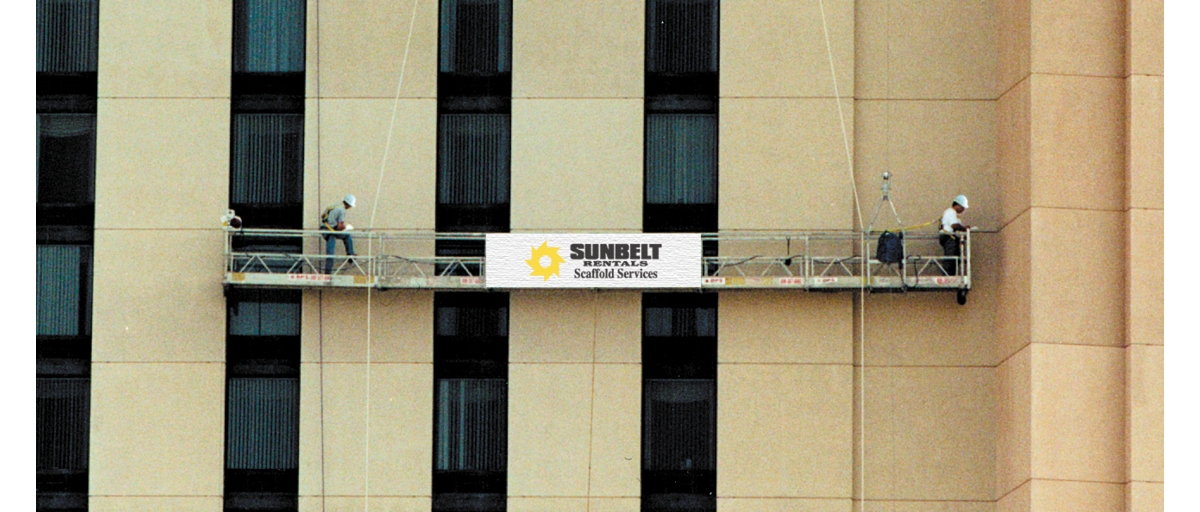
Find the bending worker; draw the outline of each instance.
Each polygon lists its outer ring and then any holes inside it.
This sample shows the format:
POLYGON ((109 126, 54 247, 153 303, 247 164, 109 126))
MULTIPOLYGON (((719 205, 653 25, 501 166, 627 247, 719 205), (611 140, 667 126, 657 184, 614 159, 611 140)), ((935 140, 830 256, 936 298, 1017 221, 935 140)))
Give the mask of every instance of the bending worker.
MULTIPOLYGON (((969 231, 972 227, 964 223, 959 219, 958 215, 964 212, 968 207, 968 201, 965 195, 959 195, 953 199, 952 206, 944 211, 941 221, 941 229, 939 240, 944 252, 944 256, 960 257, 960 249, 961 239, 959 233, 969 231)), ((957 275, 957 259, 946 262, 945 268, 948 275, 957 275)))
MULTIPOLYGON (((355 206, 356 199, 354 195, 348 193, 340 204, 327 207, 321 217, 320 231, 336 231, 343 232, 353 228, 346 222, 347 211, 355 206)), ((325 254, 330 257, 325 259, 325 274, 332 274, 333 259, 336 249, 336 241, 339 239, 343 241, 347 256, 354 256, 355 254, 352 238, 349 234, 330 234, 323 235, 326 245, 325 254)))

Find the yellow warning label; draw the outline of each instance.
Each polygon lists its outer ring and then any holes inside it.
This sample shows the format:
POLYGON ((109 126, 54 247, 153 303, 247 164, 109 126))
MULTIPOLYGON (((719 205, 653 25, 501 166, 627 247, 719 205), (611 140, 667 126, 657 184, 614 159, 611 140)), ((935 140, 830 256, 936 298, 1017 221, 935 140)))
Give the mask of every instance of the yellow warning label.
POLYGON ((230 281, 244 281, 245 279, 245 274, 243 273, 231 273, 230 281))

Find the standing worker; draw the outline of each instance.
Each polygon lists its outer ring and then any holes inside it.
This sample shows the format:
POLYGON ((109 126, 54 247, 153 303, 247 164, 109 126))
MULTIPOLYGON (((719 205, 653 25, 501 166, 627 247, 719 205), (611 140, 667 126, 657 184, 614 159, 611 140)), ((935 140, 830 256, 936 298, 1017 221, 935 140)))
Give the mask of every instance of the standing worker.
MULTIPOLYGON (((939 241, 944 251, 944 256, 960 257, 960 247, 961 241, 959 232, 965 232, 971 229, 970 225, 962 223, 958 216, 968 208, 968 201, 965 195, 959 195, 953 199, 952 206, 944 211, 941 221, 941 229, 939 241)), ((957 259, 946 262, 945 268, 948 275, 957 275, 957 259)))
MULTIPOLYGON (((347 194, 341 203, 326 208, 321 217, 320 231, 350 231, 353 227, 346 223, 347 211, 355 206, 356 200, 355 195, 347 194)), ((355 256, 352 238, 349 234, 330 234, 322 236, 326 242, 325 253, 328 257, 325 262, 325 274, 332 274, 333 259, 336 249, 336 243, 338 239, 342 240, 345 247, 347 256, 355 256)))

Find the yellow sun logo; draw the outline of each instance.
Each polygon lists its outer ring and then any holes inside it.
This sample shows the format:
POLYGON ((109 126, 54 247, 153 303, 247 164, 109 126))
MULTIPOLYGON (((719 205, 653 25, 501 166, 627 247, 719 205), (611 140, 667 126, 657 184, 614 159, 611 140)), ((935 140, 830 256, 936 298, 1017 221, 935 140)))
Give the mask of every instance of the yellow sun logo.
POLYGON ((551 247, 547 246, 547 242, 544 241, 539 248, 531 248, 531 258, 525 261, 533 270, 530 275, 543 277, 543 281, 548 280, 551 275, 560 276, 559 265, 565 261, 558 253, 559 247, 551 247), (541 261, 542 257, 546 257, 550 260, 548 266, 542 266, 541 261))

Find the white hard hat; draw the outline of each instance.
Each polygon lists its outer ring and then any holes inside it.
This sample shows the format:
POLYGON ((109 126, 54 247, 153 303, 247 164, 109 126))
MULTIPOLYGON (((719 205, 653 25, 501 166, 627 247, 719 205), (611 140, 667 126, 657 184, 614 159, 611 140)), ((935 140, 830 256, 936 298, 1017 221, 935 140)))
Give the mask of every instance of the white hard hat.
POLYGON ((348 194, 344 197, 343 202, 347 204, 348 206, 353 207, 355 206, 356 199, 354 195, 352 194, 348 194))
POLYGON ((959 195, 955 197, 953 202, 959 204, 965 208, 969 208, 967 196, 963 195, 959 195))

